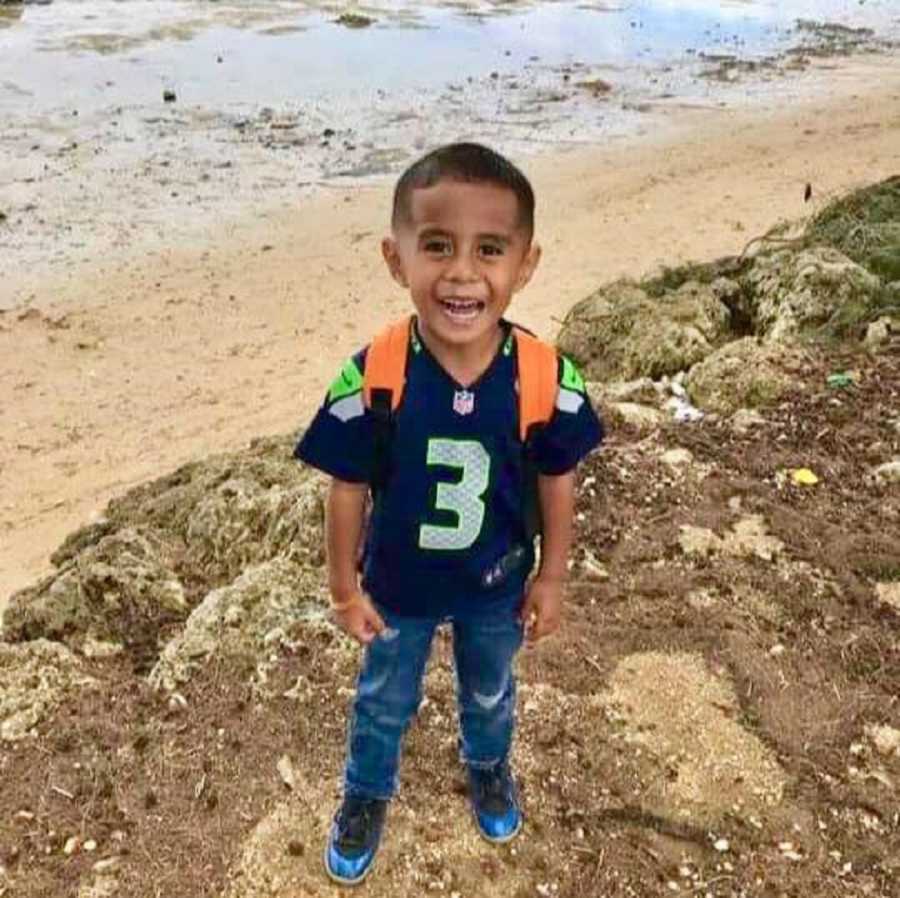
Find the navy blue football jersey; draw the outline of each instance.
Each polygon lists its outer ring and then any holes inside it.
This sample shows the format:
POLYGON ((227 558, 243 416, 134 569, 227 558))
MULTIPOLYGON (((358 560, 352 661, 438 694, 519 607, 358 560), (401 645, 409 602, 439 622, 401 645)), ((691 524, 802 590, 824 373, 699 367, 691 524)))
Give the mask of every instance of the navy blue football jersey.
MULTIPOLYGON (((524 447, 518 432, 517 367, 514 337, 508 324, 503 322, 506 335, 495 358, 478 380, 465 389, 447 373, 412 329, 404 397, 396 413, 386 485, 378 492, 367 531, 363 567, 363 588, 380 604, 396 612, 415 616, 459 614, 479 603, 505 599, 520 591, 534 563, 534 550, 525 524, 526 486, 524 447)), ((373 417, 364 404, 362 392, 366 350, 347 361, 295 451, 297 458, 343 481, 372 483, 375 465, 375 429, 373 417)), ((532 438, 531 457, 540 473, 555 475, 569 471, 602 440, 603 428, 588 400, 582 379, 569 359, 562 358, 556 408, 552 419, 532 438)))

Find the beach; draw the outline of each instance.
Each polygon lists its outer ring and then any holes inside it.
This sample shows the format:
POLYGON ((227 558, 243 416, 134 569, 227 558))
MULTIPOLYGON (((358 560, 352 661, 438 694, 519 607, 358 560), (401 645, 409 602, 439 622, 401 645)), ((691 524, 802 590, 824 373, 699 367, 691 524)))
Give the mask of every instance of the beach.
MULTIPOLYGON (((0 600, 49 569, 49 555, 70 531, 100 515, 109 498, 188 461, 245 445, 255 437, 295 431, 309 418, 342 359, 365 343, 379 326, 407 311, 406 299, 389 281, 380 257, 380 240, 386 230, 393 171, 338 178, 285 174, 284 159, 243 167, 215 159, 185 187, 177 161, 157 169, 136 157, 132 163, 89 169, 91 176, 56 193, 44 186, 45 224, 31 223, 20 244, 0 262, 5 283, 0 328, 0 600), (172 206, 199 183, 219 194, 219 199, 172 206), (53 259, 54 240, 67 248, 53 259)), ((667 97, 636 112, 638 126, 611 131, 608 138, 562 140, 524 152, 521 140, 508 143, 533 180, 538 198, 537 238, 543 246, 543 261, 531 286, 515 300, 511 316, 550 339, 569 308, 605 281, 691 260, 740 253, 750 240, 781 222, 802 220, 840 192, 900 171, 900 63, 895 52, 825 58, 746 102, 667 97)), ((5 162, 4 198, 18 210, 24 209, 25 179, 20 160, 5 162)), ((6 211, 5 237, 22 217, 6 211)), ((66 164, 87 148, 82 144, 65 151, 66 164)), ((489 140, 490 128, 482 123, 474 135, 489 140)), ((191 127, 199 134, 205 126, 194 116, 191 127)))

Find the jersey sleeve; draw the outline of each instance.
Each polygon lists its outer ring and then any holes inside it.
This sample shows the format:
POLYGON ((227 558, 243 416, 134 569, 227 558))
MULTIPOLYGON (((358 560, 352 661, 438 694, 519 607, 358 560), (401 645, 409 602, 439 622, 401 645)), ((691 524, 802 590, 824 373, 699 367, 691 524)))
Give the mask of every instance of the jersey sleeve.
POLYGON ((371 482, 374 468, 374 436, 373 421, 363 402, 363 374, 365 366, 365 349, 347 361, 331 385, 322 405, 295 448, 294 457, 336 478, 350 482, 365 483, 371 482))
POLYGON ((590 402, 582 376, 572 361, 564 356, 560 356, 558 393, 553 415, 548 423, 537 433, 532 447, 534 460, 539 472, 548 475, 560 475, 572 470, 578 462, 601 443, 604 435, 603 425, 590 402))

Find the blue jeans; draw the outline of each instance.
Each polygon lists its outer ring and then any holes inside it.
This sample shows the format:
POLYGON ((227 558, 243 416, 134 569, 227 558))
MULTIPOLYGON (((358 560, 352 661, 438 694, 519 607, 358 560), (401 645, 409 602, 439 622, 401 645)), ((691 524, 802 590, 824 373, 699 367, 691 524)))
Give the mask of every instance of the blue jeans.
MULTIPOLYGON (((344 781, 347 793, 367 798, 390 799, 396 791, 402 738, 421 701, 421 684, 434 633, 442 618, 403 617, 379 607, 387 628, 367 647, 358 680, 349 735, 349 748, 344 781)), ((523 631, 518 615, 522 597, 494 602, 487 610, 452 619, 463 762, 474 767, 489 767, 508 758, 513 734, 515 710, 515 680, 511 664, 522 643, 523 631)))

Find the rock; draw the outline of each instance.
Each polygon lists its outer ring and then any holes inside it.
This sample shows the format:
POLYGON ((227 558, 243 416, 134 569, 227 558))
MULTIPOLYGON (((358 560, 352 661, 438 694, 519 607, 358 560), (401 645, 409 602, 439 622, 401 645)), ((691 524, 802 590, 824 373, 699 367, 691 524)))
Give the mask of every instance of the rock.
POLYGON ((113 856, 96 862, 92 865, 92 870, 95 874, 108 875, 117 871, 121 865, 121 858, 117 856, 113 856))
POLYGON ((323 562, 324 491, 325 479, 307 475, 293 486, 274 484, 267 486, 249 478, 237 477, 227 480, 199 502, 187 521, 186 538, 192 566, 213 571, 215 577, 230 580, 247 567, 279 556, 301 563, 317 564, 323 562))
POLYGON ((730 311, 717 297, 710 286, 688 281, 675 290, 654 298, 634 283, 620 281, 602 288, 575 306, 567 316, 557 341, 559 349, 573 358, 580 366, 586 379, 604 381, 673 375, 703 359, 729 337, 730 311))
POLYGON ((822 332, 827 327, 833 333, 843 333, 843 321, 852 324, 863 321, 877 305, 882 284, 878 278, 839 251, 830 247, 818 246, 800 251, 784 250, 758 256, 753 266, 745 276, 746 295, 752 296, 750 314, 756 334, 772 342, 784 342, 804 335, 822 332))
POLYGON ((232 584, 210 592, 189 616, 182 632, 165 646, 149 677, 150 683, 156 687, 170 692, 187 682, 197 669, 208 664, 211 658, 239 660, 247 669, 247 674, 259 684, 265 680, 267 659, 273 645, 289 640, 289 632, 294 625, 304 622, 330 627, 324 619, 328 598, 322 571, 305 568, 285 559, 275 559, 248 570, 232 584))
POLYGON ((635 403, 625 402, 612 403, 609 408, 613 417, 618 419, 625 424, 642 429, 652 429, 661 425, 666 419, 662 412, 652 407, 635 403))
POLYGON ((893 460, 893 461, 882 464, 873 469, 872 475, 875 480, 882 483, 895 483, 900 482, 900 460, 893 460))
POLYGON ((376 20, 365 15, 354 13, 343 13, 334 21, 338 24, 348 28, 357 29, 365 28, 371 26, 376 20))
POLYGON ((278 760, 276 767, 278 773, 282 781, 287 788, 293 790, 295 786, 295 775, 293 766, 289 756, 285 755, 278 760))
POLYGON ((692 402, 701 409, 725 414, 729 414, 741 408, 752 408, 771 405, 796 383, 790 371, 802 355, 801 350, 773 345, 761 345, 755 338, 747 337, 733 342, 716 351, 692 368, 686 379, 685 385, 692 402))
POLYGON ((892 608, 900 615, 900 581, 878 583, 875 586, 876 594, 880 602, 884 603, 892 608))
POLYGON ((167 103, 174 103, 177 98, 176 92, 171 89, 165 89, 162 95, 163 101, 167 103))
POLYGON ((885 315, 868 325, 863 343, 871 350, 876 349, 888 341, 893 330, 892 319, 885 315))
POLYGON ((651 403, 657 400, 659 396, 659 391, 653 380, 648 377, 643 377, 629 381, 615 381, 607 383, 592 381, 586 383, 586 388, 592 400, 596 404, 602 401, 613 402, 619 402, 624 401, 642 403, 651 403))
POLYGON ((77 852, 81 844, 80 839, 76 836, 71 836, 66 841, 62 850, 64 855, 71 856, 77 852))
POLYGON ((875 748, 881 755, 890 756, 900 756, 900 730, 886 725, 870 725, 866 727, 866 734, 875 748))
POLYGON ((246 568, 280 556, 308 565, 324 563, 324 497, 329 479, 292 459, 292 452, 296 439, 294 435, 255 441, 247 450, 214 456, 184 466, 165 476, 139 486, 111 502, 99 520, 71 534, 52 557, 53 563, 62 569, 104 539, 128 528, 136 531, 152 542, 165 564, 177 557, 180 569, 191 570, 191 589, 198 594, 232 581, 246 568))
POLYGON ((91 650, 105 643, 107 653, 117 651, 115 647, 150 640, 166 619, 186 618, 188 608, 182 585, 172 569, 174 563, 164 545, 153 535, 126 528, 101 540, 81 553, 57 573, 12 596, 3 616, 3 629, 6 640, 21 641, 43 638, 60 640, 71 647, 82 649, 86 642, 91 650))
POLYGON ((580 567, 582 572, 587 578, 601 581, 608 580, 610 575, 608 570, 590 549, 584 549, 582 558, 580 562, 580 567))
POLYGON ((757 557, 763 560, 772 561, 782 552, 784 545, 779 539, 768 533, 763 517, 759 515, 751 515, 740 519, 734 524, 731 531, 720 537, 711 530, 691 525, 681 525, 679 532, 679 545, 685 555, 691 556, 695 555, 706 556, 722 554, 738 557, 757 557))
POLYGON ((61 644, 43 639, 16 645, 0 642, 0 741, 17 741, 30 735, 35 727, 51 713, 74 690, 94 686, 95 680, 83 673, 80 661, 71 651, 61 644))
POLYGON ((722 551, 723 542, 717 535, 707 528, 702 528, 691 525, 682 525, 679 530, 679 545, 683 553, 688 556, 708 556, 722 551))
POLYGON ((680 447, 665 451, 659 458, 665 464, 674 468, 679 468, 691 464, 694 460, 694 456, 688 449, 680 447))
POLYGON ((733 429, 739 434, 744 435, 754 428, 761 426, 765 424, 765 418, 758 412, 752 409, 740 408, 731 417, 730 422, 733 429))

